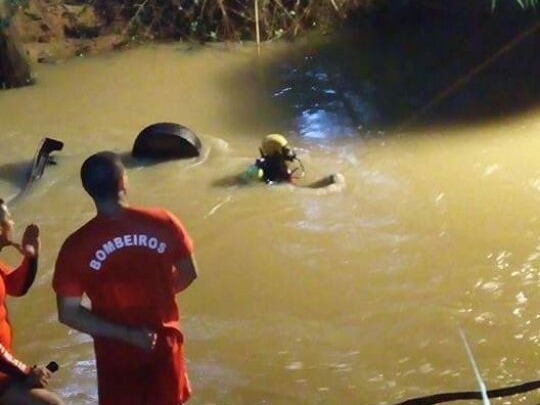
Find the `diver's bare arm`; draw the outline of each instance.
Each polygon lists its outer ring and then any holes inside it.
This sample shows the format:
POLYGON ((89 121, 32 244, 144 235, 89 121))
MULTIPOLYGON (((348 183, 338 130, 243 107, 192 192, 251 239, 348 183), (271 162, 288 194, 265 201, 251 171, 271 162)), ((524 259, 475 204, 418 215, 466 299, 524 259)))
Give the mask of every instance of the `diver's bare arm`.
POLYGON ((57 295, 57 305, 59 321, 72 328, 92 336, 110 338, 123 341, 139 347, 145 350, 149 351, 154 348, 156 339, 156 334, 152 331, 142 328, 136 328, 107 321, 93 313, 81 305, 82 297, 63 297, 57 295))

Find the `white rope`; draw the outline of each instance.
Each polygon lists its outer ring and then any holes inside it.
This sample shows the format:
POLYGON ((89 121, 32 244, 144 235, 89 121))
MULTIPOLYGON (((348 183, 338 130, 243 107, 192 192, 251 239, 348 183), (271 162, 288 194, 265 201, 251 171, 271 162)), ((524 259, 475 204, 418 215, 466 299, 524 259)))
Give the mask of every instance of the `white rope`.
POLYGON ((466 351, 471 364, 475 374, 481 392, 482 398, 484 405, 490 405, 490 401, 488 397, 487 392, 486 385, 482 379, 478 368, 466 338, 463 330, 460 327, 459 331, 465 346, 466 351))

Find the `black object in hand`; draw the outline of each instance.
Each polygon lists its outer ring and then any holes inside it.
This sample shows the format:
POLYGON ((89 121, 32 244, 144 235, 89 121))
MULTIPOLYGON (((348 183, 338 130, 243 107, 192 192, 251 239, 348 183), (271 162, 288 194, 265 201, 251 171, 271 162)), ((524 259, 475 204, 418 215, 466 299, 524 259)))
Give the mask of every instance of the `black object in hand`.
POLYGON ((55 372, 59 369, 59 365, 54 361, 50 361, 46 366, 46 368, 50 371, 54 373, 55 372))

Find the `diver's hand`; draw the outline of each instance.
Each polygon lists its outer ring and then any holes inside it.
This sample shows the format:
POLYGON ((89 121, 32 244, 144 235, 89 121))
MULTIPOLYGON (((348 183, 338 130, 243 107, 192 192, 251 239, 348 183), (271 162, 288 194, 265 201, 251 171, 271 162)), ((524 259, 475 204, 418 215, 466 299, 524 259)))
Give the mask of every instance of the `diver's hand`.
POLYGON ((29 224, 26 228, 22 237, 21 243, 19 247, 20 252, 28 257, 37 257, 39 254, 41 245, 40 238, 40 229, 38 225, 34 224, 29 224))

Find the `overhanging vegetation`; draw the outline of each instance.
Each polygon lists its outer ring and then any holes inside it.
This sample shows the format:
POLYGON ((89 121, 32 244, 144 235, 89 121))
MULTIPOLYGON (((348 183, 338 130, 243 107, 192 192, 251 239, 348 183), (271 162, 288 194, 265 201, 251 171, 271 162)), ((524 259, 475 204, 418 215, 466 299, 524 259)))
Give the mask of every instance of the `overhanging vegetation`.
MULTIPOLYGON (((96 16, 96 25, 88 26, 79 23, 76 27, 60 27, 60 31, 73 36, 79 39, 94 38, 113 33, 122 38, 119 45, 140 41, 185 39, 199 42, 256 40, 263 41, 294 38, 308 31, 315 30, 326 32, 340 26, 344 21, 353 20, 359 15, 367 15, 374 10, 384 13, 389 11, 399 15, 401 11, 413 7, 435 8, 441 10, 490 13, 503 12, 510 7, 535 10, 540 0, 492 0, 488 2, 457 0, 450 2, 446 0, 68 0, 60 0, 56 5, 72 10, 91 10, 91 14, 96 16)), ((16 31, 10 28, 12 20, 15 15, 36 19, 33 9, 45 11, 44 0, 0 0, 0 85, 10 87, 31 83, 29 69, 16 31)))

